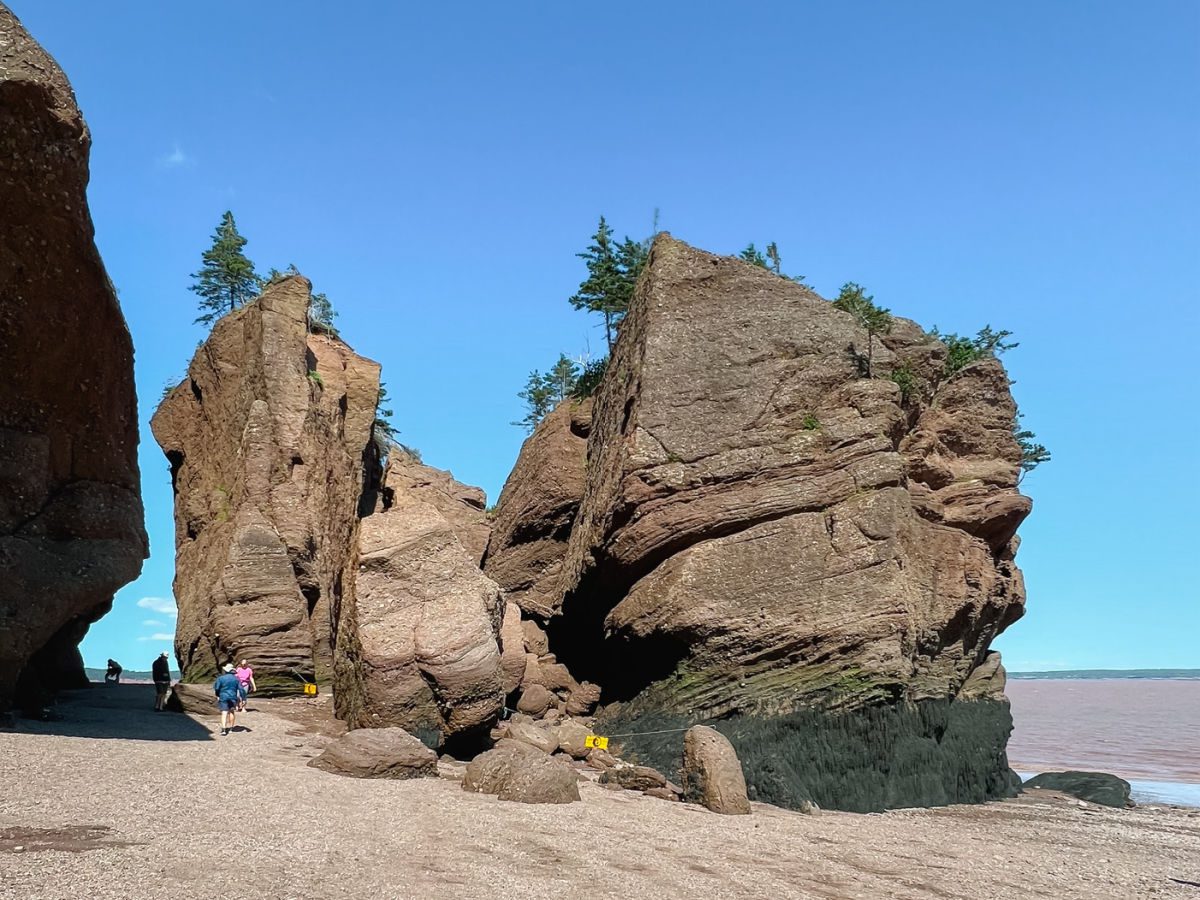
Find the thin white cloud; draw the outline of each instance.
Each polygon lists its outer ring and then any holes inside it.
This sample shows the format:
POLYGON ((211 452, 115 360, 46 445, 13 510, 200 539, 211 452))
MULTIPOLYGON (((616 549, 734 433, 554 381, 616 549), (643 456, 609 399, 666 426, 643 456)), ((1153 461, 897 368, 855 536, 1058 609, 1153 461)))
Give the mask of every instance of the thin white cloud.
POLYGON ((195 161, 192 157, 185 153, 179 145, 175 144, 171 152, 167 154, 160 156, 157 161, 158 165, 162 168, 177 168, 194 165, 195 161))
POLYGON ((173 600, 159 597, 145 597, 137 600, 136 605, 141 608, 150 610, 159 615, 167 616, 172 618, 177 616, 177 610, 173 600))
POLYGON ((153 619, 147 619, 142 621, 142 625, 145 627, 165 627, 165 623, 161 621, 153 619))
POLYGON ((149 635, 139 636, 138 641, 173 642, 174 638, 173 634, 159 632, 149 635))

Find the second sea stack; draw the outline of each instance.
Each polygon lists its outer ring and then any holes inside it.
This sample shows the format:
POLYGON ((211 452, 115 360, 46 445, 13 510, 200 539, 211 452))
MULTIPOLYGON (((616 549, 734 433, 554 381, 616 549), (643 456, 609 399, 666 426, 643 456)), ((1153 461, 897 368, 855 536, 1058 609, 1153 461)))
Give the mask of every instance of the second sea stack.
MULTIPOLYGON (((805 287, 740 260, 710 255, 661 234, 655 242, 594 405, 587 448, 586 480, 555 592, 531 611, 549 630, 550 649, 575 677, 602 685, 602 725, 615 732, 652 732, 706 721, 727 735, 741 756, 752 798, 796 807, 809 800, 827 808, 864 809, 985 800, 1010 793, 1014 784, 1004 752, 1011 725, 1000 666, 988 644, 1023 612, 1024 589, 1015 563, 1015 532, 1031 505, 1016 489, 1021 451, 1011 433, 1016 412, 1002 365, 988 358, 947 376, 944 345, 904 318, 870 347, 872 377, 863 377, 869 338, 854 319, 805 287), (912 376, 907 396, 889 376, 900 369, 912 376), (971 679, 981 665, 989 677, 971 679)), ((628 738, 626 748, 667 771, 679 761, 678 734, 628 738)))

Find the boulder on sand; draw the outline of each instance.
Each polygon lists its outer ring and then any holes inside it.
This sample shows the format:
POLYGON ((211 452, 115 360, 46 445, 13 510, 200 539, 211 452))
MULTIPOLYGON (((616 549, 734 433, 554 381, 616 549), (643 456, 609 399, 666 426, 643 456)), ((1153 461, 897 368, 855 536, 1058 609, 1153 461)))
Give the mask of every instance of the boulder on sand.
POLYGON ((706 726, 693 726, 684 735, 684 750, 682 772, 682 786, 685 800, 702 805, 714 812, 725 814, 749 814, 751 810, 742 768, 735 750, 727 738, 714 729, 706 726))
POLYGON ((181 712, 193 715, 217 715, 219 711, 216 697, 211 683, 189 683, 179 682, 174 685, 168 700, 167 709, 176 712, 181 712))
POLYGON ((1133 806, 1130 783, 1116 776, 1106 773, 1083 771, 1044 772, 1022 784, 1025 789, 1043 789, 1056 790, 1085 801, 1116 808, 1124 808, 1133 806))
POLYGON ((503 745, 482 754, 474 759, 467 767, 462 784, 464 790, 497 795, 502 800, 529 803, 567 803, 580 800, 577 777, 570 764, 561 759, 549 756, 529 745, 513 741, 505 741, 503 745))
POLYGON ((320 755, 310 761, 307 765, 338 775, 361 778, 406 779, 437 776, 437 755, 417 738, 399 727, 359 729, 348 733, 329 745, 320 755))

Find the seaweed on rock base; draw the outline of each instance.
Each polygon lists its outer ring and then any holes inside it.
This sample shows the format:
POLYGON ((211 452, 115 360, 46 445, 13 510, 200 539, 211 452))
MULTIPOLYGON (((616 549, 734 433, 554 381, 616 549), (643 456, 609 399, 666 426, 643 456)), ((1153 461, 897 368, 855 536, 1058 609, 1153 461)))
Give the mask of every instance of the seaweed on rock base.
POLYGON ((671 773, 680 767, 684 730, 692 724, 707 724, 724 734, 738 751, 751 799, 795 810, 808 800, 823 808, 857 812, 878 812, 886 809, 982 802, 1016 796, 1021 782, 1008 766, 1005 746, 1013 725, 1008 701, 989 699, 966 701, 932 699, 908 703, 875 706, 847 711, 800 710, 773 718, 739 714, 720 720, 699 721, 682 715, 646 713, 627 716, 618 706, 604 713, 596 726, 597 733, 619 735, 636 732, 634 736, 618 738, 625 758, 671 773))

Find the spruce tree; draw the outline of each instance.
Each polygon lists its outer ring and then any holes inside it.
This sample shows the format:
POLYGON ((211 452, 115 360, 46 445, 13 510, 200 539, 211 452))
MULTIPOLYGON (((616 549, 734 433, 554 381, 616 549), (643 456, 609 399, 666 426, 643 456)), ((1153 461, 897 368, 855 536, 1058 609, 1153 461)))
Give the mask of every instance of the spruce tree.
POLYGON ((200 314, 195 321, 201 324, 210 325, 222 316, 246 304, 258 296, 261 281, 255 273, 252 262, 244 255, 243 249, 247 241, 237 230, 233 214, 227 210, 214 233, 212 247, 202 254, 202 268, 191 276, 197 281, 189 288, 200 296, 199 304, 200 314))
POLYGON ((767 259, 756 247, 752 241, 738 256, 743 260, 761 268, 767 269, 769 268, 767 259))
POLYGON ((607 347, 610 351, 615 341, 617 327, 628 310, 638 278, 648 255, 648 245, 626 237, 619 245, 614 241, 612 229, 601 215, 598 227, 587 250, 577 255, 585 261, 588 275, 568 302, 576 309, 582 309, 600 314, 604 320, 607 347))
POLYGON ((553 396, 554 392, 550 377, 535 369, 530 373, 525 388, 517 394, 526 403, 526 414, 522 419, 511 423, 525 428, 528 433, 532 433, 538 424, 553 407, 554 403, 553 396))
POLYGON ((326 295, 322 292, 312 294, 308 310, 309 326, 309 331, 322 331, 337 336, 338 332, 332 321, 338 316, 326 295))
POLYGON ((873 377, 873 341, 875 336, 889 332, 892 326, 890 311, 875 304, 871 295, 867 295, 861 285, 848 281, 842 288, 838 296, 833 302, 833 307, 850 314, 867 333, 868 341, 868 350, 865 362, 865 377, 873 377))

